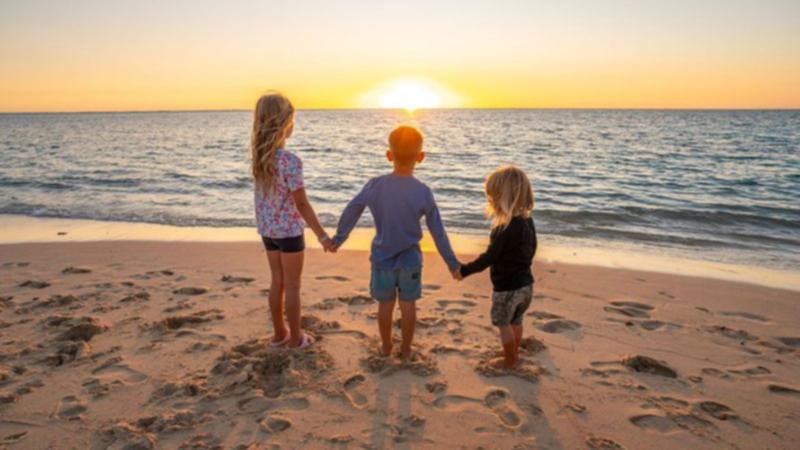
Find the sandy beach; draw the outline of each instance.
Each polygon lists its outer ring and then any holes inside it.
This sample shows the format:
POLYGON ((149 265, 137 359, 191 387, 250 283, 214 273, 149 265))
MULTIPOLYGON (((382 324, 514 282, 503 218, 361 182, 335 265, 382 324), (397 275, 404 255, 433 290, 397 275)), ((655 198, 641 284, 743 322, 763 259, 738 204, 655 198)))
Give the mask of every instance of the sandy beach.
POLYGON ((269 348, 267 291, 269 276, 263 251, 259 243, 119 242, 6 244, 0 247, 0 448, 543 448, 550 449, 793 448, 800 437, 800 339, 799 292, 697 277, 536 261, 535 300, 524 321, 527 336, 522 366, 513 372, 498 372, 485 365, 499 349, 496 332, 489 322, 490 285, 486 273, 454 283, 437 255, 427 253, 416 340, 418 355, 411 363, 377 357, 376 305, 367 295, 369 264, 365 251, 348 250, 332 255, 309 249, 304 276, 304 327, 319 340, 310 350, 294 351, 269 348))

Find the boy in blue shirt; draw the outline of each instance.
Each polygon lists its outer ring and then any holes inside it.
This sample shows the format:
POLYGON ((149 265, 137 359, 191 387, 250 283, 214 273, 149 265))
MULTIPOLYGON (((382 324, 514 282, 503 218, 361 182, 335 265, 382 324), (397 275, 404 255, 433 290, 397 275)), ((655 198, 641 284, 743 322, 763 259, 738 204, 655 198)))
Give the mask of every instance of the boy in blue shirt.
POLYGON ((365 207, 369 208, 374 219, 376 234, 372 242, 370 259, 372 266, 370 286, 370 295, 379 302, 378 321, 382 344, 381 353, 385 356, 391 355, 392 347, 391 331, 393 310, 398 299, 400 304, 402 337, 401 354, 404 359, 411 357, 411 348, 416 320, 416 302, 421 296, 422 253, 419 245, 422 235, 420 220, 424 215, 426 225, 434 240, 436 247, 452 274, 458 271, 460 265, 454 254, 441 221, 439 211, 430 188, 413 176, 415 166, 423 161, 425 154, 422 150, 423 137, 419 130, 410 126, 399 126, 392 131, 389 137, 389 149, 385 155, 395 168, 391 173, 371 179, 349 203, 341 215, 333 242, 337 248, 344 242, 358 221, 365 207))

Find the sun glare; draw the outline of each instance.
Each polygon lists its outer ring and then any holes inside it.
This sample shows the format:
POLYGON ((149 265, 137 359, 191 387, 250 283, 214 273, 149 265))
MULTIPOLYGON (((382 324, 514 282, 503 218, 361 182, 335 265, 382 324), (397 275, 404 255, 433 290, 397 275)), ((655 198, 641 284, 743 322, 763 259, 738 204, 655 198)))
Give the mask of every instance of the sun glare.
POLYGON ((391 86, 381 95, 380 104, 382 108, 403 109, 412 112, 421 108, 435 108, 441 106, 441 97, 430 87, 418 82, 411 82, 408 81, 395 83, 391 86))
POLYGON ((410 113, 420 109, 426 109, 444 107, 460 107, 460 97, 444 86, 434 81, 416 77, 414 78, 399 78, 382 83, 363 95, 361 103, 362 107, 372 108, 377 107, 391 109, 402 109, 410 113))

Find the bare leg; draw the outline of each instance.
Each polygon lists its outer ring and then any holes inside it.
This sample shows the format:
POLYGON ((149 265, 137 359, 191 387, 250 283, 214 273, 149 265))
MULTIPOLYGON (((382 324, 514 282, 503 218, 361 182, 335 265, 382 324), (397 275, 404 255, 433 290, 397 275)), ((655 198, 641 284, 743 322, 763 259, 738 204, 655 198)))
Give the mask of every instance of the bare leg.
POLYGON ((510 325, 498 327, 500 332, 501 341, 504 351, 505 366, 508 368, 513 368, 518 363, 517 341, 513 330, 510 325))
POLYGON ((382 343, 382 356, 390 356, 393 347, 392 338, 392 327, 393 311, 395 306, 396 300, 390 301, 380 301, 379 304, 378 319, 379 331, 382 343))
POLYGON ((521 324, 519 325, 511 325, 511 327, 515 337, 516 349, 517 353, 519 350, 523 335, 523 325, 521 324))
POLYGON ((415 329, 416 317, 416 305, 414 301, 400 301, 402 338, 401 351, 403 360, 411 356, 411 346, 413 339, 415 329))
POLYGON ((279 251, 267 251, 267 255, 271 274, 271 282, 269 294, 269 303, 274 334, 271 342, 282 342, 286 337, 288 332, 284 320, 284 313, 283 296, 284 292, 283 277, 283 272, 281 264, 279 251))
POLYGON ((304 256, 304 251, 291 253, 281 253, 280 255, 283 272, 283 278, 285 293, 285 300, 286 314, 291 336, 288 347, 298 347, 302 342, 302 332, 300 328, 301 306, 300 296, 301 278, 303 268, 304 256))

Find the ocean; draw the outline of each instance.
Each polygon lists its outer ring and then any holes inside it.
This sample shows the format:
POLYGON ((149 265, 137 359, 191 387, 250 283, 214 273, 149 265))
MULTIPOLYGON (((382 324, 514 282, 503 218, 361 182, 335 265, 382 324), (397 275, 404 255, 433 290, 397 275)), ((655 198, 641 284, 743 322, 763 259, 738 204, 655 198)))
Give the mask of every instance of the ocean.
MULTIPOLYGON (((384 156, 387 134, 396 123, 412 123, 424 130, 427 156, 416 175, 433 188, 448 231, 482 236, 488 233, 483 186, 485 175, 502 164, 515 164, 526 170, 533 181, 536 199, 534 216, 541 242, 610 248, 625 247, 695 259, 800 271, 800 111, 525 110, 430 110, 413 113, 383 110, 301 110, 297 115, 295 132, 287 147, 303 159, 307 191, 324 225, 334 227, 345 204, 369 178, 391 170, 384 156)), ((215 227, 254 226, 248 145, 251 115, 246 111, 42 114, 0 114, 0 214, 215 227)), ((370 226, 368 212, 359 225, 370 226)))

